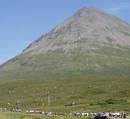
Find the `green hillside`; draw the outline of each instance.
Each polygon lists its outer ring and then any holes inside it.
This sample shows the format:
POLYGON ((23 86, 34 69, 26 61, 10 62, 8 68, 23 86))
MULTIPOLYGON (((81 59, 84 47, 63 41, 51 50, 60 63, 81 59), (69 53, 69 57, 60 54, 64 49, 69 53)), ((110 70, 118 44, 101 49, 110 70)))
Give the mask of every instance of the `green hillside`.
POLYGON ((124 111, 130 111, 130 82, 129 77, 117 77, 105 76, 103 77, 87 77, 83 79, 74 79, 64 80, 60 79, 46 80, 41 79, 33 80, 1 80, 0 83, 0 107, 5 107, 9 109, 15 108, 16 106, 16 102, 19 101, 20 108, 24 110, 29 109, 33 109, 51 111, 61 111, 65 112, 78 111, 124 111), (64 106, 68 104, 72 101, 75 101, 76 105, 72 107, 66 106, 64 106), (50 97, 50 102, 48 105, 48 94, 50 97))
POLYGON ((100 46, 98 50, 83 50, 80 48, 75 49, 71 51, 71 55, 69 56, 61 52, 48 52, 47 54, 43 54, 31 55, 29 53, 25 53, 12 59, 6 64, 2 66, 0 73, 0 79, 40 79, 38 78, 47 79, 54 79, 52 78, 64 79, 77 78, 98 75, 118 76, 122 75, 126 76, 130 76, 130 48, 122 48, 104 47, 100 46))

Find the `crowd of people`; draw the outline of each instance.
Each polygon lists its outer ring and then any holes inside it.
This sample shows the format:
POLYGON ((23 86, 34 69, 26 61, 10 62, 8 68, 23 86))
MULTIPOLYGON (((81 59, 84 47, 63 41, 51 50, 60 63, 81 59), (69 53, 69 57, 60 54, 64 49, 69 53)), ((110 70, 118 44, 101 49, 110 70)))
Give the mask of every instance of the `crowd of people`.
POLYGON ((26 113, 29 114, 38 114, 50 116, 64 116, 68 115, 73 116, 78 116, 89 117, 93 117, 95 119, 100 119, 115 118, 127 118, 130 116, 125 112, 98 112, 94 113, 84 112, 75 112, 71 113, 57 112, 50 112, 38 111, 30 110, 26 110, 26 113))
MULTIPOLYGON (((54 116, 68 116, 66 115, 78 117, 80 116, 85 117, 91 117, 95 119, 103 119, 112 118, 116 118, 120 119, 118 118, 124 119, 122 118, 126 119, 124 118, 129 118, 129 114, 125 112, 121 111, 123 112, 92 112, 94 113, 90 112, 77 112, 79 111, 70 113, 61 112, 57 112, 47 111, 49 112, 34 110, 26 110, 25 112, 20 109, 17 109, 12 111, 23 113, 35 115, 39 115, 54 116)), ((6 112, 9 110, 6 108, 0 108, 0 112, 6 112)))

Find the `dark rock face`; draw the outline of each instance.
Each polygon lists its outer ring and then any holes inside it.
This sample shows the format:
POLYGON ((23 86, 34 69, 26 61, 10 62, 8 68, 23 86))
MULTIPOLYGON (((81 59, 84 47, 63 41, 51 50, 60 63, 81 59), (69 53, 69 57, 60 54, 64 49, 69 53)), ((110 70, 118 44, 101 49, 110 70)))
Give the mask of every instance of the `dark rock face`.
POLYGON ((108 119, 107 116, 95 116, 94 119, 108 119))

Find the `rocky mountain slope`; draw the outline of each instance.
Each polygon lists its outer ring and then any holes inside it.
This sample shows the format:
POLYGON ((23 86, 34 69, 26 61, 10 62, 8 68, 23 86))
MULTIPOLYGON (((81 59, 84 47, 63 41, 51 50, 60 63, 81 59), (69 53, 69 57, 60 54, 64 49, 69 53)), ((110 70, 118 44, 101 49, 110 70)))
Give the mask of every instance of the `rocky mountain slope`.
POLYGON ((110 76, 116 76, 130 75, 130 25, 127 23, 114 16, 94 8, 82 8, 76 13, 71 17, 64 21, 63 23, 58 25, 48 33, 42 36, 37 40, 31 44, 19 55, 0 66, 0 79, 36 79, 43 78, 41 79, 56 78, 74 78, 81 77, 85 78, 87 76, 103 76, 104 74, 110 76))

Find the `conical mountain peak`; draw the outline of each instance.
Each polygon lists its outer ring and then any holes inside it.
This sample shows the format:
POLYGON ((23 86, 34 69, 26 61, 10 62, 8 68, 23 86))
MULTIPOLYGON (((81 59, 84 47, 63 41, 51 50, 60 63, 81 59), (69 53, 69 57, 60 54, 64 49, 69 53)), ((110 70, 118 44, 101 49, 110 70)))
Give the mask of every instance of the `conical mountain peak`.
POLYGON ((77 12, 71 17, 66 20, 62 23, 58 25, 51 31, 45 35, 44 35, 39 39, 35 42, 30 45, 29 46, 25 51, 26 52, 31 51, 36 53, 40 52, 45 53, 43 52, 54 51, 59 50, 59 49, 63 52, 68 52, 72 49, 77 47, 81 47, 87 49, 91 47, 92 49, 92 44, 98 43, 99 44, 109 43, 109 40, 107 39, 111 39, 113 47, 114 46, 115 47, 120 45, 123 46, 129 46, 130 44, 129 35, 126 35, 123 33, 124 31, 128 34, 129 29, 130 31, 130 26, 116 17, 102 11, 98 9, 94 8, 88 8, 84 7, 77 12), (92 43, 91 45, 89 44, 92 43))
POLYGON ((114 16, 97 9, 93 8, 82 8, 71 17, 66 20, 62 23, 58 25, 48 33, 42 36, 37 40, 27 47, 22 54, 14 58, 8 62, 0 68, 0 77, 5 78, 3 74, 4 70, 8 72, 7 78, 10 77, 18 76, 18 78, 22 78, 22 76, 28 76, 26 77, 32 76, 36 77, 42 74, 44 76, 51 77, 55 76, 58 77, 62 76, 67 77, 71 76, 78 75, 82 77, 90 73, 92 74, 100 72, 101 74, 106 73, 110 75, 114 73, 121 75, 122 73, 126 75, 129 74, 130 60, 130 26, 118 18, 114 16))
POLYGON ((96 8, 91 8, 93 7, 87 8, 89 7, 84 7, 80 9, 80 11, 79 9, 77 13, 82 13, 80 14, 85 13, 87 14, 90 13, 90 14, 100 12, 101 14, 102 11, 96 8))

